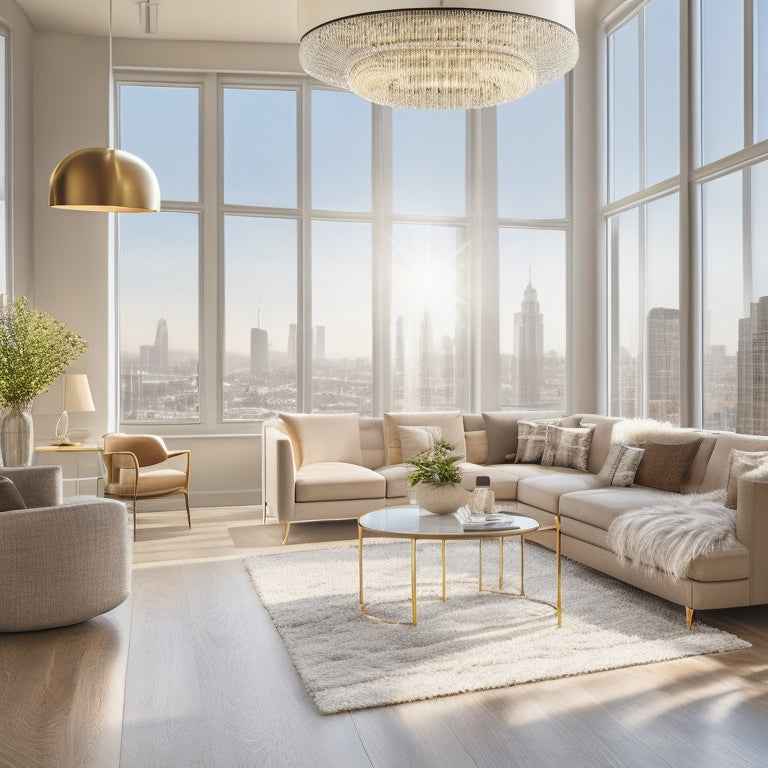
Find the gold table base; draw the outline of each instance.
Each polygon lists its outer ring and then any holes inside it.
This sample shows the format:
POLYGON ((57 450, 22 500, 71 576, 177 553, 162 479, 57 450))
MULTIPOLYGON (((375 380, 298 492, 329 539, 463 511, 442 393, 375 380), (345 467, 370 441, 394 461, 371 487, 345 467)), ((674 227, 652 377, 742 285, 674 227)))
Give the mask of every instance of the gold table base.
MULTIPOLYGON (((536 532, 555 531, 556 570, 557 576, 557 597, 554 607, 556 611, 558 628, 562 628, 561 547, 560 517, 556 515, 554 525, 540 528, 536 532)), ((504 592, 504 541, 506 537, 499 537, 499 575, 498 590, 490 590, 499 593, 525 597, 524 578, 525 557, 524 534, 518 534, 520 541, 520 553, 521 561, 519 593, 504 592)), ((410 537, 412 626, 417 626, 417 568, 416 543, 419 538, 433 540, 434 537, 410 537)), ((379 618, 369 613, 364 598, 363 555, 363 527, 358 524, 359 564, 359 601, 362 613, 373 620, 391 624, 401 624, 406 622, 397 622, 379 618)), ((447 601, 446 550, 446 539, 441 537, 442 593, 442 602, 447 601)), ((482 548, 483 538, 478 538, 479 546, 478 592, 487 591, 483 587, 482 548)), ((473 538, 468 534, 467 539, 473 538)))

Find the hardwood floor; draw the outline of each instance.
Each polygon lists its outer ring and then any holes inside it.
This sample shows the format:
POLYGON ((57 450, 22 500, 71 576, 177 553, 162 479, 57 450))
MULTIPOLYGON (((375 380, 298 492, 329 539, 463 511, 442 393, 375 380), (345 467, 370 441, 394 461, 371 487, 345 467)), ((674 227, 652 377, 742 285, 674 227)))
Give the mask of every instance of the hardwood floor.
MULTIPOLYGON (((318 715, 242 566, 242 557, 269 547, 281 550, 282 526, 263 524, 256 508, 194 509, 191 532, 176 512, 140 514, 132 600, 101 619, 64 630, 0 636, 0 767, 57 766, 88 768, 250 767, 254 766, 359 768, 541 766, 714 768, 764 765, 768 748, 768 607, 709 612, 700 617, 752 641, 752 649, 331 716, 318 715)), ((305 548, 357 537, 354 522, 294 525, 288 547, 305 548)))

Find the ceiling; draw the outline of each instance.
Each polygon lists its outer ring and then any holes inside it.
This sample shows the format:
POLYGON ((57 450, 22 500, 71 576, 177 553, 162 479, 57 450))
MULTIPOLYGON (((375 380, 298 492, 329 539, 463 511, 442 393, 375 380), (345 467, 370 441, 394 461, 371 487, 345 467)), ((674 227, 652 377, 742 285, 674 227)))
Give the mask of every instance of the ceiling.
MULTIPOLYGON (((293 43, 298 42, 296 0, 151 0, 158 3, 158 33, 147 37, 188 40, 293 43)), ((29 18, 36 31, 106 35, 109 28, 109 0, 15 0, 29 18)), ((113 32, 114 37, 145 37, 139 22, 139 9, 135 0, 112 0, 113 32)))
MULTIPOLYGON (((168 39, 243 42, 298 43, 296 0, 150 0, 158 3, 158 35, 146 36, 140 27, 138 6, 135 0, 111 0, 113 19, 112 28, 114 37, 154 37, 168 39)), ((106 35, 109 28, 109 0, 16 0, 26 13, 36 31, 106 35)), ((575 0, 576 6, 593 6, 601 0, 575 0)))

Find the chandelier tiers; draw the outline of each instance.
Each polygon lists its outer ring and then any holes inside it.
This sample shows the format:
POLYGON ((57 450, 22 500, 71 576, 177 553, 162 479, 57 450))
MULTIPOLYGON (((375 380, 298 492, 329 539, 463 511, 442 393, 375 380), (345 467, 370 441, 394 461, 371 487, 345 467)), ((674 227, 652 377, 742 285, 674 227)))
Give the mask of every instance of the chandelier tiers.
POLYGON ((432 109, 461 109, 486 107, 510 101, 566 74, 575 66, 579 51, 575 29, 573 0, 416 0, 403 9, 402 3, 383 3, 376 0, 299 0, 300 62, 307 74, 338 88, 347 89, 375 103, 393 107, 432 109))

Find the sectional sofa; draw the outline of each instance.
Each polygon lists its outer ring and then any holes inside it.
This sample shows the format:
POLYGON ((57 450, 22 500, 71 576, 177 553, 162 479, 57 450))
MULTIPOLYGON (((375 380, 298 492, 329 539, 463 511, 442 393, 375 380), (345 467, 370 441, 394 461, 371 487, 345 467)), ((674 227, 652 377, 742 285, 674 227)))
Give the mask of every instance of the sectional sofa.
MULTIPOLYGON (((462 456, 463 484, 470 490, 477 475, 488 475, 498 503, 550 526, 560 516, 563 555, 685 607, 689 627, 695 610, 768 603, 768 472, 746 470, 768 458, 768 438, 674 428, 658 422, 614 419, 595 414, 560 415, 525 412, 469 414, 440 412, 385 414, 383 418, 368 418, 350 414, 286 414, 264 423, 262 461, 265 515, 286 524, 285 542, 293 522, 357 517, 374 509, 408 503, 406 457, 419 448, 427 426, 455 445, 462 456), (700 499, 730 520, 734 532, 687 561, 681 572, 627 556, 626 547, 617 551, 614 532, 621 515, 636 510, 662 514, 674 538, 678 518, 691 517, 690 502, 700 499), (627 446, 636 445, 643 454, 630 485, 612 484, 616 456, 627 446), (566 436, 541 464, 530 430, 566 436), (533 461, 525 460, 533 447, 533 461)), ((551 545, 551 534, 541 536, 541 544, 551 545)))

